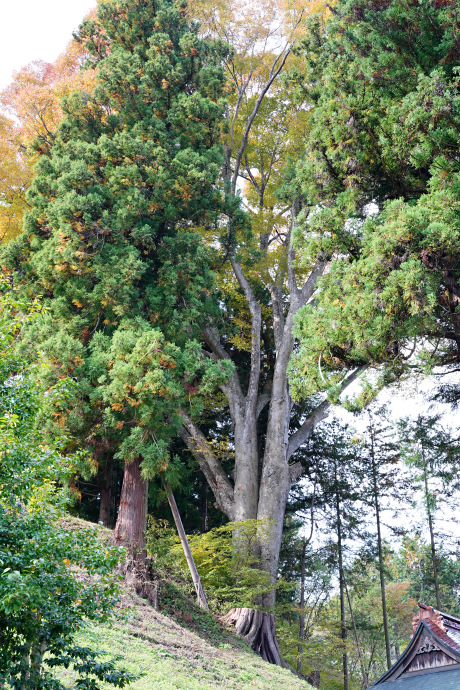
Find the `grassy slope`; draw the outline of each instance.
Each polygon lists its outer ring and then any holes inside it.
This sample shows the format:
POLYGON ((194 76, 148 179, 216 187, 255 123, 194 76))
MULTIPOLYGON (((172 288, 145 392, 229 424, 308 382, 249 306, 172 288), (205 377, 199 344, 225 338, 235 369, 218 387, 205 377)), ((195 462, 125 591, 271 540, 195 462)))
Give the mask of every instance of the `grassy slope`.
MULTIPOLYGON (((153 609, 145 600, 141 599, 130 589, 125 588, 122 600, 123 619, 104 625, 89 625, 80 636, 79 641, 83 644, 108 653, 112 657, 116 655, 123 657, 120 665, 137 674, 146 674, 130 686, 130 690, 213 690, 218 688, 228 690, 241 690, 245 688, 265 690, 307 690, 312 687, 288 671, 271 665, 259 658, 238 638, 228 631, 224 630, 216 618, 202 611, 189 602, 180 592, 171 588, 163 599, 163 609, 169 613, 168 617, 153 609)), ((72 688, 74 677, 71 671, 63 670, 56 674, 66 687, 72 688)))

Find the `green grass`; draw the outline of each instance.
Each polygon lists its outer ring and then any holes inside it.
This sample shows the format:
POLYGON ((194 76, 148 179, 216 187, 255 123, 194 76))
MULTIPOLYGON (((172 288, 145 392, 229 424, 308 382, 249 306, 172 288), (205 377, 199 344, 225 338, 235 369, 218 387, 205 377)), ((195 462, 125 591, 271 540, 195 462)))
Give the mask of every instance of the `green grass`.
MULTIPOLYGON (((107 624, 90 624, 78 635, 78 643, 108 654, 101 659, 112 658, 118 656, 122 658, 118 665, 141 677, 129 686, 129 690, 240 690, 244 689, 277 690, 313 690, 310 685, 298 678, 289 671, 269 664, 256 655, 241 639, 222 627, 218 618, 198 608, 177 584, 171 581, 162 583, 159 600, 163 613, 158 612, 145 600, 140 598, 126 584, 122 585, 121 613, 122 617, 107 624)), ((69 689, 74 688, 75 675, 72 670, 60 669, 55 671, 56 677, 69 689)), ((69 517, 65 523, 69 530, 88 526, 88 522, 69 517)), ((112 535, 111 531, 99 528, 101 540, 110 543, 112 535)), ((104 689, 113 690, 113 685, 101 684, 104 689)))
MULTIPOLYGON (((219 688, 227 690, 239 690, 246 688, 265 690, 307 690, 311 687, 286 670, 270 665, 259 658, 240 640, 220 627, 213 618, 207 635, 205 626, 201 634, 181 625, 176 621, 156 611, 142 600, 136 598, 137 608, 128 615, 127 620, 119 620, 109 624, 88 626, 78 640, 83 644, 108 653, 110 657, 118 655, 124 658, 120 665, 137 674, 145 674, 130 686, 131 690, 209 690, 219 688)), ((67 688, 72 688, 75 677, 71 670, 62 670, 55 674, 67 688)), ((106 689, 114 686, 104 685, 106 689)))

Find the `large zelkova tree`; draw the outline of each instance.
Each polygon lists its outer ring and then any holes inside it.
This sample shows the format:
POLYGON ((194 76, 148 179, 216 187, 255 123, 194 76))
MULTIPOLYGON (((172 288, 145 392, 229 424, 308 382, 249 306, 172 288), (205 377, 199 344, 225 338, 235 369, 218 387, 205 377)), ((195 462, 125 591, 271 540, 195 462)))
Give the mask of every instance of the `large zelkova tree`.
MULTIPOLYGON (((216 439, 202 431, 198 419, 184 409, 181 436, 199 463, 214 493, 217 505, 231 520, 258 519, 271 524, 271 530, 262 529, 257 547, 260 567, 276 580, 286 501, 292 484, 298 477, 302 467, 296 461, 296 454, 311 434, 316 424, 327 416, 331 402, 318 400, 316 408, 302 403, 294 405, 288 383, 288 366, 294 346, 292 326, 295 315, 313 296, 317 280, 327 267, 327 257, 320 252, 300 266, 296 259, 292 238, 300 203, 298 190, 289 184, 289 161, 300 156, 304 130, 308 127, 307 98, 295 102, 293 91, 282 79, 289 66, 296 67, 292 49, 301 29, 304 15, 301 9, 267 1, 254 7, 243 3, 217 4, 211 9, 201 8, 202 30, 230 42, 233 50, 225 64, 229 94, 226 114, 225 161, 222 173, 222 184, 230 199, 242 198, 251 221, 251 231, 237 230, 230 204, 228 214, 211 240, 220 247, 221 266, 217 268, 222 294, 219 314, 209 320, 202 332, 205 354, 216 362, 232 362, 232 376, 221 386, 220 413, 224 419, 231 419, 227 456, 233 465, 230 478, 213 447, 216 439)), ((278 664, 281 659, 273 643, 257 641, 256 648, 278 664)), ((263 597, 262 604, 269 609, 276 602, 274 589, 263 597)), ((251 614, 244 609, 239 629, 250 628, 251 614)), ((271 635, 264 623, 259 623, 263 638, 271 635)))
POLYGON ((298 390, 305 393, 313 388, 324 387, 340 372, 359 363, 386 363, 392 374, 400 375, 407 365, 415 362, 410 356, 417 353, 426 367, 455 365, 459 359, 459 175, 458 159, 460 122, 458 85, 459 31, 458 3, 450 2, 395 0, 378 4, 355 0, 339 0, 324 31, 319 19, 311 19, 301 51, 304 59, 304 84, 314 104, 315 124, 305 141, 306 158, 298 167, 299 184, 316 213, 305 222, 299 242, 307 256, 321 248, 336 259, 324 279, 314 311, 307 307, 299 318, 298 332, 302 345, 296 364, 298 390))
POLYGON ((227 51, 221 43, 202 40, 186 17, 183 5, 167 1, 154 4, 140 0, 127 0, 121 4, 101 3, 96 18, 85 21, 76 37, 90 57, 85 68, 96 71, 93 88, 70 95, 62 105, 64 116, 49 147, 40 156, 27 198, 31 208, 25 220, 25 233, 5 249, 3 261, 24 293, 41 293, 48 312, 39 323, 34 323, 22 337, 22 348, 31 359, 39 357, 44 365, 36 371, 45 389, 57 379, 73 378, 63 403, 50 399, 42 424, 67 426, 98 461, 116 456, 126 462, 115 539, 142 552, 146 522, 147 477, 168 469, 170 440, 182 422, 176 411, 180 401, 194 411, 195 402, 228 375, 229 367, 203 359, 196 337, 205 313, 213 310, 213 277, 209 270, 209 251, 202 243, 200 233, 214 224, 224 201, 216 183, 222 161, 220 126, 223 111, 221 62, 227 51))

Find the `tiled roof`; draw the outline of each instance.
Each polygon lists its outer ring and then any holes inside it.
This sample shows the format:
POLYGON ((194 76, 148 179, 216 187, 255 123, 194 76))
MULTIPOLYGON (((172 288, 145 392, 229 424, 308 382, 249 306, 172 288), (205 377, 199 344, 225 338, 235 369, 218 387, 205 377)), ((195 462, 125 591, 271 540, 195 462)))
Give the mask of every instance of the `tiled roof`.
POLYGON ((450 690, 454 688, 460 690, 460 620, 452 616, 443 613, 423 604, 419 604, 419 613, 413 617, 413 636, 408 646, 399 658, 387 672, 377 681, 373 687, 382 686, 382 690, 398 689, 405 690, 450 690))
POLYGON ((460 653, 460 643, 456 641, 450 633, 449 627, 445 624, 446 631, 444 631, 440 628, 432 621, 428 619, 424 620, 425 625, 431 629, 433 633, 452 649, 460 653))
POLYGON ((406 675, 392 681, 382 683, 379 687, 383 690, 460 690, 460 668, 455 669, 428 673, 421 675, 416 675, 411 677, 406 675))

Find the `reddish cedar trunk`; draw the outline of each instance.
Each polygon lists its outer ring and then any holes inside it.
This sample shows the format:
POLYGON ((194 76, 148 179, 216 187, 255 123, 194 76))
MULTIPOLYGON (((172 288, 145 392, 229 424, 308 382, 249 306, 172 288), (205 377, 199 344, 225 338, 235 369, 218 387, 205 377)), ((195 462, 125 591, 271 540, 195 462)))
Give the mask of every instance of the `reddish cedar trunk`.
POLYGON ((142 458, 139 456, 132 461, 125 463, 124 475, 120 500, 118 515, 114 532, 114 540, 116 544, 129 546, 133 551, 142 552, 145 545, 145 535, 147 515, 148 482, 141 477, 141 464, 142 458))

